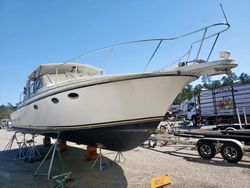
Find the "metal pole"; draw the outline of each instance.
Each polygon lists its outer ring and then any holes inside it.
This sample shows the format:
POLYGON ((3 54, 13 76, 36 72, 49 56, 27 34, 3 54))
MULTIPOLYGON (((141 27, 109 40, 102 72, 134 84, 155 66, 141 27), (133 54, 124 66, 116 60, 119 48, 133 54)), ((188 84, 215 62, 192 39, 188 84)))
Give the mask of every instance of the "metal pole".
POLYGON ((35 137, 33 133, 32 138, 33 141, 32 146, 32 157, 36 156, 35 155, 35 140, 34 142, 35 137))
POLYGON ((78 71, 78 69, 79 59, 77 57, 76 61, 75 70, 75 75, 78 71))
POLYGON ((115 157, 114 162, 115 162, 118 156, 118 151, 115 157))
POLYGON ((221 33, 218 33, 212 47, 210 51, 206 61, 209 61, 209 59, 211 55, 217 41, 220 34, 221 33))
POLYGON ((248 124, 245 110, 245 107, 243 107, 243 112, 245 121, 245 125, 247 125, 248 124))
POLYGON ((103 68, 103 72, 106 72, 103 74, 107 74, 107 71, 110 64, 112 60, 112 58, 113 48, 111 48, 107 58, 107 60, 104 70, 103 68))
POLYGON ((239 123, 240 129, 242 129, 242 126, 240 117, 238 108, 236 108, 237 115, 239 123))
POLYGON ((163 40, 160 40, 160 41, 157 46, 150 58, 145 67, 144 68, 143 72, 145 72, 148 66, 152 60, 155 55, 163 40))
POLYGON ((55 155, 55 151, 57 150, 59 155, 60 160, 62 161, 61 157, 58 150, 58 145, 60 133, 59 132, 57 138, 55 142, 50 148, 48 152, 42 161, 37 169, 34 174, 34 176, 37 175, 46 175, 48 177, 48 181, 49 180, 51 172, 51 170, 52 168, 55 155), (38 174, 38 172, 44 163, 48 156, 53 149, 53 152, 51 158, 49 167, 48 172, 47 174, 38 174))
POLYGON ((224 17, 227 24, 228 24, 228 22, 225 12, 221 3, 220 2, 220 6, 224 17))
POLYGON ((216 125, 218 125, 218 118, 216 104, 216 98, 215 93, 213 88, 211 92, 212 92, 212 97, 213 101, 214 111, 215 117, 216 125))
POLYGON ((35 171, 34 175, 39 175, 37 173, 40 169, 44 163, 50 153, 52 149, 54 149, 55 144, 53 144, 46 155, 43 160, 40 164, 36 171, 35 171))
POLYGON ((17 133, 16 131, 8 143, 5 147, 3 151, 11 150, 11 149, 13 145, 14 140, 16 140, 16 142, 18 142, 16 137, 16 133, 17 133))
POLYGON ((58 66, 56 69, 56 74, 55 83, 57 83, 58 70, 58 66))
POLYGON ((233 83, 231 83, 231 90, 233 101, 234 115, 234 120, 237 118, 235 117, 237 113, 236 111, 237 105, 236 107, 235 97, 234 90, 233 83))
POLYGON ((52 156, 51 159, 48 171, 48 177, 47 175, 49 181, 51 170, 53 163, 55 152, 55 151, 57 148, 58 140, 56 140, 56 141, 53 147, 54 147, 53 150, 52 156))
POLYGON ((204 41, 206 35, 207 29, 206 27, 205 29, 202 40, 201 39, 201 43, 199 47, 199 49, 195 60, 196 62, 199 56, 200 52, 200 51, 204 41))
POLYGON ((99 151, 100 153, 99 152, 100 157, 100 170, 102 170, 102 158, 101 147, 99 151))

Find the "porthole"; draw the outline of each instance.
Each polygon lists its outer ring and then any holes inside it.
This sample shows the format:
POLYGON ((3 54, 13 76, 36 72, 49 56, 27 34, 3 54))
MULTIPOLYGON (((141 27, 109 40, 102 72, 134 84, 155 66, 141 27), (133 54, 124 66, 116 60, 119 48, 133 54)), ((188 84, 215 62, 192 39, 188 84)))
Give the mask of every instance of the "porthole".
POLYGON ((76 93, 71 93, 67 95, 69 96, 68 97, 72 99, 76 99, 80 96, 76 93))
POLYGON ((55 104, 59 103, 59 100, 56 98, 52 98, 51 101, 55 104))
POLYGON ((38 105, 34 105, 34 107, 33 105, 34 109, 38 110, 36 109, 38 109, 38 105))

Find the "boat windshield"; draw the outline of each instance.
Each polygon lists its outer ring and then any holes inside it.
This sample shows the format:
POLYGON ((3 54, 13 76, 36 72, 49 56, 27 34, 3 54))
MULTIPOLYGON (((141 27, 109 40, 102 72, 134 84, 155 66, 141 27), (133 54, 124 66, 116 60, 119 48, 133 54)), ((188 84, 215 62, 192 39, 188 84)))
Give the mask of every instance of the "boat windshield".
POLYGON ((40 76, 34 80, 30 81, 29 92, 30 95, 34 95, 39 89, 43 87, 43 81, 41 76, 40 76))
POLYGON ((44 87, 56 84, 73 79, 76 79, 82 77, 87 77, 91 76, 96 75, 102 72, 102 69, 95 67, 81 64, 81 65, 74 64, 70 63, 72 64, 51 64, 39 66, 29 77, 23 92, 20 97, 20 102, 21 102, 33 96, 38 93, 40 89, 44 87))

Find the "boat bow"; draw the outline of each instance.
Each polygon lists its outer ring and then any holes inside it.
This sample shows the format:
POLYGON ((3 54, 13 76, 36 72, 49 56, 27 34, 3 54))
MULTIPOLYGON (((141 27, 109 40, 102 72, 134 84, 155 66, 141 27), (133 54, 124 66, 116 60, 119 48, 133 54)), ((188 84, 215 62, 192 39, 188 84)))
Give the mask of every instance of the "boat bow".
POLYGON ((208 62, 202 61, 192 63, 194 64, 189 64, 185 62, 183 62, 179 63, 178 67, 175 68, 167 72, 180 75, 185 74, 194 75, 198 77, 205 75, 213 75, 224 74, 230 72, 231 69, 237 67, 237 63, 234 60, 230 59, 223 59, 219 60, 213 61, 208 62))

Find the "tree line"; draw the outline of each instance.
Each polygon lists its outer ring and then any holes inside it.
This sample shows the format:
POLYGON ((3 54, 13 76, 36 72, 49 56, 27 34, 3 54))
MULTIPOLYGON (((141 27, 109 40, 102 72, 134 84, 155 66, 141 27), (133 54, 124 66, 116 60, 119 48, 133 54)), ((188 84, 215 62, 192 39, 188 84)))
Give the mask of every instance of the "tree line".
POLYGON ((9 119, 10 117, 10 113, 13 112, 15 107, 10 103, 6 104, 8 105, 0 105, 0 120, 3 119, 9 119))
POLYGON ((212 80, 211 76, 204 76, 201 78, 202 84, 199 84, 193 87, 193 86, 189 84, 190 85, 185 86, 179 95, 178 95, 173 104, 175 105, 179 105, 182 101, 189 99, 191 99, 193 95, 196 95, 201 92, 202 89, 209 89, 207 90, 215 89, 228 86, 235 85, 247 84, 250 83, 250 75, 249 75, 246 73, 242 73, 238 76, 234 73, 233 72, 226 76, 224 76, 219 80, 212 80))

